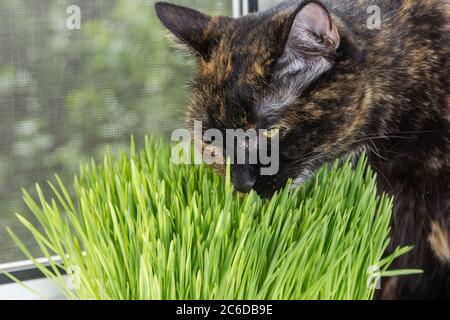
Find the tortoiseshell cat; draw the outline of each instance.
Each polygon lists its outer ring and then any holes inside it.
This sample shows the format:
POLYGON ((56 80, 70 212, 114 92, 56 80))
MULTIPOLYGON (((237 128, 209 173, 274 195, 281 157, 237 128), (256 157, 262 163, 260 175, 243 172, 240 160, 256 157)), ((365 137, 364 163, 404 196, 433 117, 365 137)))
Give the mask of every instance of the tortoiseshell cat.
POLYGON ((378 172, 379 189, 395 197, 390 251, 400 245, 415 245, 413 251, 398 260, 392 268, 421 268, 425 274, 390 279, 383 283, 380 298, 388 299, 429 298, 450 298, 450 93, 448 87, 450 44, 450 4, 448 0, 387 1, 377 0, 336 0, 314 1, 299 0, 285 2, 268 11, 234 19, 226 17, 211 17, 190 9, 164 3, 157 3, 156 11, 163 24, 195 54, 199 67, 199 74, 193 82, 193 97, 188 109, 187 122, 192 129, 194 119, 201 121, 206 128, 280 128, 280 170, 275 176, 258 176, 255 165, 232 165, 232 179, 236 189, 245 192, 253 189, 263 196, 269 197, 291 177, 299 184, 323 164, 353 152, 368 150, 370 164, 378 172), (368 8, 377 4, 382 12, 380 30, 367 28, 368 8))

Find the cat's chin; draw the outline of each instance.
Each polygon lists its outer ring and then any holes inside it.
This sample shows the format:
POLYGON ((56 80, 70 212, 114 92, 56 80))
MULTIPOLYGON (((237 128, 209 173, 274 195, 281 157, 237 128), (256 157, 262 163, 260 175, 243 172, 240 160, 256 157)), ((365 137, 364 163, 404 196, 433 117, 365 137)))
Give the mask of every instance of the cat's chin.
POLYGON ((364 146, 360 146, 355 149, 334 158, 320 157, 316 157, 308 160, 302 164, 298 171, 298 175, 289 175, 282 171, 274 176, 265 176, 259 178, 253 190, 261 197, 269 199, 278 191, 285 187, 290 177, 292 181, 289 186, 290 191, 302 186, 314 177, 317 171, 318 171, 326 164, 330 169, 338 158, 340 164, 344 164, 349 159, 354 165, 357 163, 360 156, 363 152, 369 150, 364 146))
POLYGON ((306 182, 313 177, 316 170, 308 169, 310 168, 306 168, 302 170, 298 176, 294 179, 289 187, 290 190, 293 190, 301 186, 306 182))
MULTIPOLYGON (((293 180, 289 188, 291 191, 303 185, 311 179, 315 174, 319 170, 324 166, 322 165, 327 165, 329 169, 331 169, 336 159, 333 160, 324 162, 324 163, 314 168, 311 166, 305 166, 305 168, 301 170, 299 175, 293 180)), ((353 165, 357 163, 360 156, 365 150, 365 147, 360 147, 360 148, 347 153, 337 158, 340 164, 344 164, 349 158, 353 165)))

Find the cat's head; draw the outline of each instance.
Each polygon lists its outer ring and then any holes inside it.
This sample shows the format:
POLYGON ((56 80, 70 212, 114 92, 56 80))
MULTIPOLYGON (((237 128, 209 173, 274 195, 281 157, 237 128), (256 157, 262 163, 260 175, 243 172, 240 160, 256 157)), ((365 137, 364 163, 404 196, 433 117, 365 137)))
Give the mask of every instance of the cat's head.
MULTIPOLYGON (((188 107, 187 122, 191 130, 195 121, 201 121, 203 131, 214 128, 224 133, 226 129, 267 129, 269 133, 275 132, 279 141, 279 170, 274 175, 261 175, 259 170, 260 164, 246 163, 232 164, 231 169, 232 181, 238 191, 246 192, 253 188, 261 195, 269 196, 282 187, 290 178, 300 183, 324 163, 332 160, 352 150, 352 133, 358 131, 357 115, 339 108, 339 96, 336 91, 333 69, 345 53, 343 46, 352 42, 344 37, 338 23, 321 3, 316 1, 298 1, 293 4, 282 5, 272 10, 235 19, 226 17, 211 17, 194 10, 165 3, 156 3, 156 12, 161 21, 179 41, 196 57, 199 68, 198 76, 192 81, 192 99, 188 107)), ((213 152, 228 155, 227 145, 213 152)), ((201 141, 202 148, 208 148, 208 142, 201 141)), ((345 74, 340 74, 341 81, 345 81, 345 74)), ((266 135, 270 145, 271 134, 266 135)), ((244 148, 251 148, 248 142, 244 148)))

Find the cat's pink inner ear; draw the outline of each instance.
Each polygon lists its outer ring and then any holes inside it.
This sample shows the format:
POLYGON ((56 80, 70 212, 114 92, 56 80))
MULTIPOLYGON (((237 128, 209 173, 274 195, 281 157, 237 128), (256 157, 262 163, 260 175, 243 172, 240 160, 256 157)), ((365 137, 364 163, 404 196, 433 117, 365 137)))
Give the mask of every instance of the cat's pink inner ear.
POLYGON ((296 28, 301 28, 309 30, 320 36, 324 36, 333 42, 329 45, 334 45, 335 50, 339 47, 340 39, 339 33, 326 8, 321 4, 317 2, 311 2, 306 5, 298 12, 293 24, 291 32, 295 32, 296 28))

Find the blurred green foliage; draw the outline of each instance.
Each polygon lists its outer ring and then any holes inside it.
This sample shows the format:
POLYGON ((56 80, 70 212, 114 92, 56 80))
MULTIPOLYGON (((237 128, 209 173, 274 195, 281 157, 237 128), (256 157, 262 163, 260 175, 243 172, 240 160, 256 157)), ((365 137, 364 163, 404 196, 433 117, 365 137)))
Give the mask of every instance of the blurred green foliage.
MULTIPOLYGON (((167 136, 174 128, 183 127, 183 110, 189 96, 184 85, 193 72, 189 60, 173 48, 165 36, 165 31, 154 13, 153 6, 156 1, 128 0, 1 0, 0 5, 0 242, 0 263, 18 259, 16 247, 6 235, 5 226, 11 226, 15 212, 25 213, 20 190, 22 186, 31 193, 35 182, 43 183, 57 173, 66 181, 71 181, 80 163, 90 157, 99 158, 108 147, 115 153, 129 148, 130 135, 134 135, 137 140, 149 133, 167 136), (81 30, 68 30, 66 26, 67 7, 74 4, 81 8, 81 30)), ((203 0, 170 1, 195 8, 211 14, 231 14, 231 1, 203 0)))

